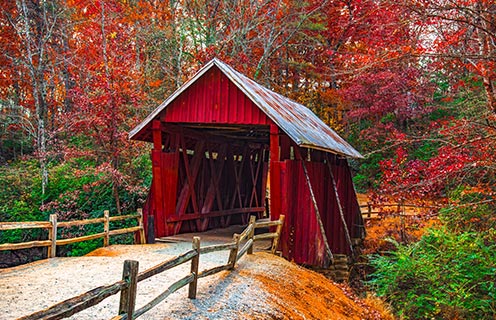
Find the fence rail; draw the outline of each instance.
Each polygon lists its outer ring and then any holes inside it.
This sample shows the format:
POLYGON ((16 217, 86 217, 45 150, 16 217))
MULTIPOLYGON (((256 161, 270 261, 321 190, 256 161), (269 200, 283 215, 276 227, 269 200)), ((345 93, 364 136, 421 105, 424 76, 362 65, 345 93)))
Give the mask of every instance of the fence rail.
POLYGON ((212 275, 225 270, 231 270, 235 267, 235 263, 247 253, 252 254, 253 244, 256 240, 254 234, 255 229, 263 227, 277 227, 276 231, 277 237, 273 237, 271 252, 275 252, 285 216, 281 215, 279 221, 257 223, 254 216, 251 217, 248 227, 240 234, 233 234, 233 242, 223 244, 200 247, 200 237, 194 237, 191 250, 146 270, 138 274, 138 261, 128 260, 124 261, 122 280, 109 285, 98 287, 80 295, 66 300, 48 308, 23 317, 17 320, 29 320, 40 319, 51 320, 65 318, 96 305, 105 299, 120 292, 120 299, 118 313, 112 320, 132 320, 142 315, 157 305, 173 293, 189 284, 188 298, 192 299, 196 298, 198 279, 212 275), (185 263, 191 261, 190 273, 172 284, 168 288, 139 309, 135 310, 137 291, 137 283, 185 263), (229 249, 230 255, 226 264, 199 272, 199 259, 201 254, 216 252, 229 249), (241 241, 246 241, 240 250, 241 241))
POLYGON ((102 238, 104 239, 104 246, 108 246, 110 237, 116 235, 135 232, 139 232, 140 243, 145 243, 145 237, 143 223, 143 217, 142 210, 138 209, 136 214, 110 217, 108 209, 104 211, 104 216, 100 218, 89 219, 85 220, 63 221, 57 221, 57 214, 50 215, 49 221, 10 222, 0 222, 0 231, 6 230, 27 229, 48 229, 48 239, 16 243, 8 243, 0 244, 0 251, 25 249, 37 247, 47 247, 47 257, 51 258, 56 256, 56 247, 75 243, 85 241, 102 238), (104 232, 72 238, 62 239, 57 239, 57 232, 58 228, 65 228, 99 223, 103 223, 104 228, 104 232), (137 219, 138 226, 133 227, 110 230, 110 222, 129 220, 130 219, 137 219))
POLYGON ((419 213, 411 212, 407 212, 407 209, 423 210, 432 209, 438 209, 441 207, 435 206, 425 206, 413 204, 393 203, 377 204, 367 203, 367 204, 359 206, 361 211, 362 217, 367 220, 380 218, 380 214, 386 212, 390 212, 391 214, 391 209, 388 210, 387 208, 393 208, 392 214, 401 215, 408 215, 412 216, 419 215, 419 213))

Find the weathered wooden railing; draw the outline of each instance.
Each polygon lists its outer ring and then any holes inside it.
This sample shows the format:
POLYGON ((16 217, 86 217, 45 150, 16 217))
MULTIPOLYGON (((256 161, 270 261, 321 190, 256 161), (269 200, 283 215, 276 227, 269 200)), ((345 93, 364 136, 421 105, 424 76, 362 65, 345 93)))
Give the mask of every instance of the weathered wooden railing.
POLYGON ((56 257, 56 247, 59 246, 96 239, 103 238, 104 246, 108 246, 110 237, 116 235, 135 232, 139 232, 140 243, 144 243, 145 239, 142 210, 138 208, 137 214, 117 216, 110 217, 108 209, 104 211, 104 216, 101 218, 71 221, 57 221, 57 214, 50 215, 49 221, 10 222, 0 222, 0 231, 4 230, 27 229, 33 229, 37 228, 48 229, 48 240, 43 240, 15 243, 8 243, 0 244, 0 251, 24 249, 38 247, 48 247, 47 258, 56 257), (58 228, 64 228, 92 224, 103 223, 104 231, 99 233, 73 238, 61 239, 57 239, 57 232, 58 228), (110 222, 128 220, 131 219, 137 219, 138 226, 121 229, 110 230, 110 222))
POLYGON ((189 284, 188 298, 196 299, 198 279, 212 275, 222 271, 234 269, 236 263, 244 254, 253 252, 253 243, 258 240, 265 239, 272 239, 272 252, 275 252, 285 216, 281 215, 279 220, 268 222, 256 222, 254 216, 251 217, 248 227, 240 234, 234 234, 233 241, 225 244, 211 245, 200 248, 200 237, 194 237, 191 250, 142 272, 138 273, 139 261, 127 260, 124 263, 122 280, 109 285, 99 287, 82 294, 59 303, 48 308, 23 317, 17 320, 29 320, 40 319, 51 320, 65 318, 96 305, 105 299, 120 292, 120 299, 118 313, 112 320, 132 320, 142 315, 164 300, 170 295, 185 286, 189 284), (190 273, 172 284, 163 292, 139 309, 135 310, 137 291, 137 283, 185 263, 191 261, 190 273), (200 255, 224 250, 230 250, 230 254, 226 264, 198 272, 200 255), (276 232, 264 234, 255 235, 255 228, 276 227, 276 232), (241 242, 245 242, 241 248, 241 242))
POLYGON ((420 210, 433 209, 440 209, 436 206, 428 206, 412 204, 392 203, 381 204, 377 204, 367 203, 367 204, 359 206, 362 214, 362 217, 367 220, 372 219, 376 219, 380 218, 380 214, 385 213, 396 215, 418 215, 419 213, 412 212, 408 212, 407 209, 416 209, 420 210), (393 209, 386 209, 391 208, 393 209))

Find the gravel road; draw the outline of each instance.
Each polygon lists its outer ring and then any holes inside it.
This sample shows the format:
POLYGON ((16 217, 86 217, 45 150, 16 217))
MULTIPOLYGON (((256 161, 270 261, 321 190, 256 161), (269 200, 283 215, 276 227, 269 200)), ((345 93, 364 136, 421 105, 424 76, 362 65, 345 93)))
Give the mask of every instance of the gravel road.
MULTIPOLYGON (((0 269, 0 319, 14 319, 41 310, 66 299, 80 294, 99 286, 110 284, 120 280, 124 261, 130 259, 139 261, 139 272, 145 270, 191 249, 192 234, 175 236, 172 243, 159 243, 147 245, 115 245, 99 249, 87 256, 55 258, 40 261, 12 268, 0 269)), ((236 272, 224 272, 199 280, 197 300, 187 299, 187 286, 168 297, 165 301, 145 314, 139 319, 230 319, 237 319, 236 314, 243 311, 243 301, 248 295, 251 307, 253 297, 257 296, 263 302, 263 292, 255 292, 256 286, 239 276, 238 269, 243 269, 248 262, 246 256, 239 261, 236 272), (218 301, 225 301, 221 306, 218 301)), ((137 308, 147 303, 161 293, 171 284, 189 273, 190 264, 186 263, 180 266, 138 283, 137 308)), ((108 319, 117 314, 119 295, 113 295, 96 306, 75 315, 69 319, 108 319)), ((233 233, 242 230, 238 225, 219 231, 214 231, 201 235, 202 246, 228 242, 233 233)), ((200 259, 200 271, 227 263, 229 252, 224 251, 202 255, 200 259)))
MULTIPOLYGON (((257 243, 254 255, 245 255, 232 272, 224 271, 210 277, 199 279, 196 300, 187 299, 187 286, 172 294, 164 301, 138 319, 188 319, 192 320, 269 319, 382 319, 379 312, 321 275, 303 268, 274 255, 258 251, 269 243, 257 243)), ((96 250, 89 255, 81 257, 54 258, 6 269, 0 269, 0 320, 17 318, 43 309, 62 301, 103 285, 111 284, 121 279, 123 263, 126 259, 139 260, 139 273, 191 249, 192 234, 173 237, 174 242, 145 245, 114 245, 96 250)), ((140 308, 160 294, 171 284, 189 273, 190 264, 187 263, 138 283, 136 309, 140 308)), ((99 304, 74 315, 70 319, 92 320, 97 319, 110 319, 118 313, 119 294, 106 299, 99 304)), ((201 246, 229 242, 234 232, 239 232, 243 229, 238 226, 201 234, 201 246)), ((229 251, 201 255, 200 260, 200 271, 227 263, 229 251)))

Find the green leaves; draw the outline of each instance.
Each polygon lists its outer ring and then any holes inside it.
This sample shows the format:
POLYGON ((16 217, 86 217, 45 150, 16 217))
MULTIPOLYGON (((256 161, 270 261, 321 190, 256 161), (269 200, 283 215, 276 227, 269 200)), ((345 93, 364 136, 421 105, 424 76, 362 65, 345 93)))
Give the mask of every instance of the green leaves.
POLYGON ((473 319, 493 319, 496 305, 496 288, 494 284, 494 279, 496 272, 496 246, 493 241, 488 245, 487 240, 478 233, 468 232, 456 234, 445 228, 431 230, 417 243, 406 246, 396 244, 398 251, 390 252, 384 256, 372 256, 371 261, 372 266, 376 269, 368 283, 375 289, 378 295, 384 297, 392 303, 398 313, 408 319, 421 319, 425 318, 440 319, 460 318, 473 319))

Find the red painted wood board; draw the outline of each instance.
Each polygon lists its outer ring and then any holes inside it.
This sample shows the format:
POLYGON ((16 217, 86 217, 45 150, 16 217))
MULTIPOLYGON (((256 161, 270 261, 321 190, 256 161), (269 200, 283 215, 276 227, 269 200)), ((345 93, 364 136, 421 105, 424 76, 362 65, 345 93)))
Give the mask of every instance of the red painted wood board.
POLYGON ((187 123, 209 123, 232 124, 257 124, 268 125, 272 122, 250 99, 217 68, 211 68, 204 76, 200 78, 185 91, 180 94, 165 110, 165 114, 162 119, 164 122, 187 123))

